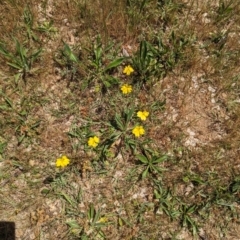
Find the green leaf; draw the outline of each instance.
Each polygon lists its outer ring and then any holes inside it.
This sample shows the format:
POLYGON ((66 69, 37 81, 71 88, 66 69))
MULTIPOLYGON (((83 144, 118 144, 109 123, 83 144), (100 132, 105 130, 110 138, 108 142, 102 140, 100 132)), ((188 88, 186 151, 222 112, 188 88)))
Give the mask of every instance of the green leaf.
POLYGON ((124 58, 120 58, 116 59, 107 65, 107 67, 103 70, 105 71, 110 70, 108 69, 114 68, 118 66, 123 62, 124 58))
POLYGON ((234 181, 233 184, 230 185, 230 188, 232 193, 236 193, 240 191, 240 181, 234 181))
POLYGON ((117 124, 117 126, 122 132, 124 130, 124 126, 120 118, 119 114, 116 114, 115 116, 115 120, 117 124))
POLYGON ((125 141, 126 144, 130 149, 134 150, 136 147, 136 141, 135 141, 132 139, 126 138, 125 141))
POLYGON ((7 146, 7 142, 2 142, 4 143, 0 143, 0 154, 2 154, 3 153, 6 146, 7 146))
POLYGON ((196 206, 194 205, 190 207, 187 209, 187 214, 191 214, 192 213, 196 210, 196 206))
POLYGON ((138 155, 136 156, 142 163, 147 164, 149 163, 148 159, 143 155, 138 155))
POLYGON ((128 123, 131 119, 134 113, 134 110, 136 109, 132 108, 126 113, 126 123, 128 123))
POLYGON ((25 136, 26 135, 20 135, 22 136, 18 137, 18 144, 19 144, 24 140, 25 136))
POLYGON ((92 221, 94 217, 95 213, 95 210, 93 204, 90 204, 90 206, 88 212, 88 216, 89 220, 91 220, 92 221))
POLYGON ((97 68, 99 68, 101 63, 102 53, 103 52, 102 45, 100 38, 99 36, 97 39, 97 43, 94 47, 95 62, 97 66, 97 68))
POLYGON ((69 60, 73 62, 78 63, 78 59, 73 53, 70 47, 69 48, 69 44, 68 46, 64 41, 64 48, 63 52, 65 56, 69 58, 69 60))
POLYGON ((104 82, 103 80, 103 83, 105 86, 107 88, 111 86, 111 83, 105 80, 104 82))
POLYGON ((65 201, 66 199, 68 203, 73 206, 74 204, 72 200, 68 195, 63 192, 62 192, 59 194, 65 198, 65 201))
POLYGON ((13 56, 6 50, 2 44, 0 44, 0 53, 6 57, 6 58, 11 59, 13 56))
POLYGON ((22 165, 17 161, 12 161, 13 166, 20 167, 18 168, 23 169, 23 165, 22 165))
POLYGON ((146 178, 148 174, 149 170, 149 167, 147 167, 142 174, 142 179, 146 178))
POLYGON ((35 59, 41 54, 42 50, 41 48, 39 49, 31 55, 31 57, 33 60, 37 60, 35 59))
POLYGON ((152 165, 150 165, 151 172, 152 171, 156 171, 154 172, 161 173, 162 172, 161 169, 156 166, 152 165))
POLYGON ((18 73, 14 75, 14 82, 17 83, 18 83, 19 79, 22 77, 22 73, 18 73))
POLYGON ((116 132, 112 133, 109 137, 109 141, 112 142, 111 144, 115 141, 120 137, 122 133, 116 132))
POLYGON ((45 188, 41 190, 41 194, 47 195, 46 194, 50 193, 50 190, 46 188, 45 188))
POLYGON ((155 188, 154 190, 154 194, 156 198, 156 199, 160 199, 161 197, 161 196, 155 188))
POLYGON ((68 226, 69 225, 71 228, 77 229, 81 229, 82 228, 78 223, 76 220, 71 220, 66 222, 68 226))
POLYGON ((20 66, 16 64, 7 62, 8 65, 14 68, 19 70, 23 70, 24 66, 20 66))
POLYGON ((13 108, 13 104, 11 100, 7 97, 5 95, 5 102, 12 108, 13 108))
POLYGON ((116 78, 106 74, 105 78, 107 79, 102 81, 105 82, 103 81, 107 82, 107 86, 105 87, 109 87, 114 84, 118 84, 119 83, 119 79, 116 78))
POLYGON ((140 46, 140 59, 142 62, 143 64, 147 56, 147 46, 146 41, 141 41, 140 46))
POLYGON ((98 63, 100 63, 100 61, 102 54, 102 50, 101 46, 99 46, 95 49, 94 53, 95 51, 95 56, 98 63))
POLYGON ((155 163, 160 163, 166 160, 167 160, 168 156, 167 155, 163 155, 163 156, 152 161, 154 162, 151 163, 157 164, 155 163))
POLYGON ((95 211, 95 215, 93 220, 93 224, 100 225, 104 224, 102 223, 97 223, 100 218, 100 211, 93 210, 95 211))
POLYGON ((141 4, 139 12, 141 13, 146 3, 146 0, 143 0, 141 4))
POLYGON ((15 40, 16 44, 16 49, 18 54, 20 55, 21 61, 23 65, 27 65, 27 49, 23 49, 25 48, 20 44, 18 40, 15 40))
POLYGON ((9 108, 5 105, 0 105, 0 109, 3 110, 8 110, 9 108))

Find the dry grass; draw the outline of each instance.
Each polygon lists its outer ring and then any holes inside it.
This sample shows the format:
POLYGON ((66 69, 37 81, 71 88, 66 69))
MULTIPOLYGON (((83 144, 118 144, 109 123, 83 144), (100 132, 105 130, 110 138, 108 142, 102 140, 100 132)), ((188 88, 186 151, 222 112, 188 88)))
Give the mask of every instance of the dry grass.
MULTIPOLYGON (((61 2, 41 1, 36 5, 28 1, 7 0, 0 2, 1 20, 0 59, 0 196, 2 200, 0 206, 0 221, 16 222, 16 237, 20 239, 230 239, 239 239, 240 148, 239 87, 239 1, 139 1, 131 0, 65 1, 61 2), (60 170, 55 168, 55 160, 65 154, 71 161, 69 166, 60 170), (130 131, 137 124, 143 125, 146 131, 145 135, 137 140, 130 131), (95 149, 90 149, 87 145, 88 138, 94 135, 100 136, 100 145, 95 149), (141 122, 136 116, 137 111, 147 109, 151 113, 146 122, 141 122), (126 96, 121 93, 120 86, 124 83, 132 84, 133 92, 126 96), (122 72, 124 67, 129 64, 136 70, 131 76, 125 76, 122 72), (113 62, 116 67, 109 67, 113 62)), ((0 239, 8 239, 1 232, 0 239)))

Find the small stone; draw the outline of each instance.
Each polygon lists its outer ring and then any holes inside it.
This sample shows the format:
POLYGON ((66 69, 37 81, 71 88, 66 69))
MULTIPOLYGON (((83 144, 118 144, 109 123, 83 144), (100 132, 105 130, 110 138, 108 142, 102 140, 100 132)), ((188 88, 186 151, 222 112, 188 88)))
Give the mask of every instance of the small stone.
POLYGON ((217 92, 216 91, 216 89, 210 86, 208 86, 208 91, 212 92, 213 93, 217 92))
POLYGON ((211 103, 215 104, 216 102, 216 101, 213 97, 211 100, 211 103))
POLYGON ((34 160, 30 160, 29 163, 30 166, 34 166, 35 165, 35 161, 34 160))

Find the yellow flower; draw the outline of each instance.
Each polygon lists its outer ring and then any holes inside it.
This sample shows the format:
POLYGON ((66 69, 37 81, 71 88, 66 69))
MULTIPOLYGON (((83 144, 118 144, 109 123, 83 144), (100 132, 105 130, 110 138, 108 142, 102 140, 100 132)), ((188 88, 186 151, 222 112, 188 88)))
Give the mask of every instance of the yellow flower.
POLYGON ((70 162, 70 161, 66 156, 62 156, 62 157, 57 159, 55 164, 57 168, 58 167, 63 167, 67 166, 70 162))
POLYGON ((121 90, 123 94, 127 94, 132 92, 132 86, 128 84, 124 84, 121 88, 121 90))
POLYGON ((143 121, 145 121, 148 116, 149 116, 149 112, 144 110, 145 111, 139 111, 137 112, 137 116, 143 121))
POLYGON ((134 72, 134 69, 129 65, 125 67, 123 71, 123 73, 126 73, 124 74, 129 75, 134 72))
POLYGON ((144 135, 145 131, 143 127, 144 126, 137 126, 133 128, 132 132, 135 136, 136 137, 141 137, 139 136, 144 135))
POLYGON ((97 146, 99 143, 100 139, 96 136, 92 137, 90 137, 88 141, 88 146, 93 147, 93 148, 97 147, 97 146))

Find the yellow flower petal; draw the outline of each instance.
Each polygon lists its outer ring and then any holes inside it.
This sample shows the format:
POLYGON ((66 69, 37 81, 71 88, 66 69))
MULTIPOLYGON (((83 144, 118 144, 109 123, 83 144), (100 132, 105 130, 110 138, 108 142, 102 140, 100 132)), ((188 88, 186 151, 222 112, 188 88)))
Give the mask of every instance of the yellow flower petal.
POLYGON ((127 94, 132 92, 132 86, 128 84, 124 84, 121 88, 121 90, 123 94, 127 94))
POLYGON ((55 164, 57 168, 58 167, 66 167, 70 162, 70 161, 66 156, 62 156, 62 157, 57 159, 55 164))
POLYGON ((92 137, 90 137, 88 141, 88 146, 93 147, 93 148, 97 147, 98 143, 99 145, 100 139, 96 136, 92 137))
POLYGON ((94 138, 95 143, 97 143, 98 144, 100 140, 99 139, 97 136, 92 137, 94 138))
POLYGON ((145 111, 139 111, 137 112, 137 116, 143 121, 145 121, 148 116, 149 116, 149 112, 144 110, 145 111))
POLYGON ((136 137, 140 137, 140 136, 145 134, 145 130, 144 130, 143 126, 135 126, 137 127, 133 128, 132 132, 135 136, 136 137))
POLYGON ((133 72, 134 72, 134 69, 129 65, 125 67, 123 71, 124 74, 129 75, 133 72))

